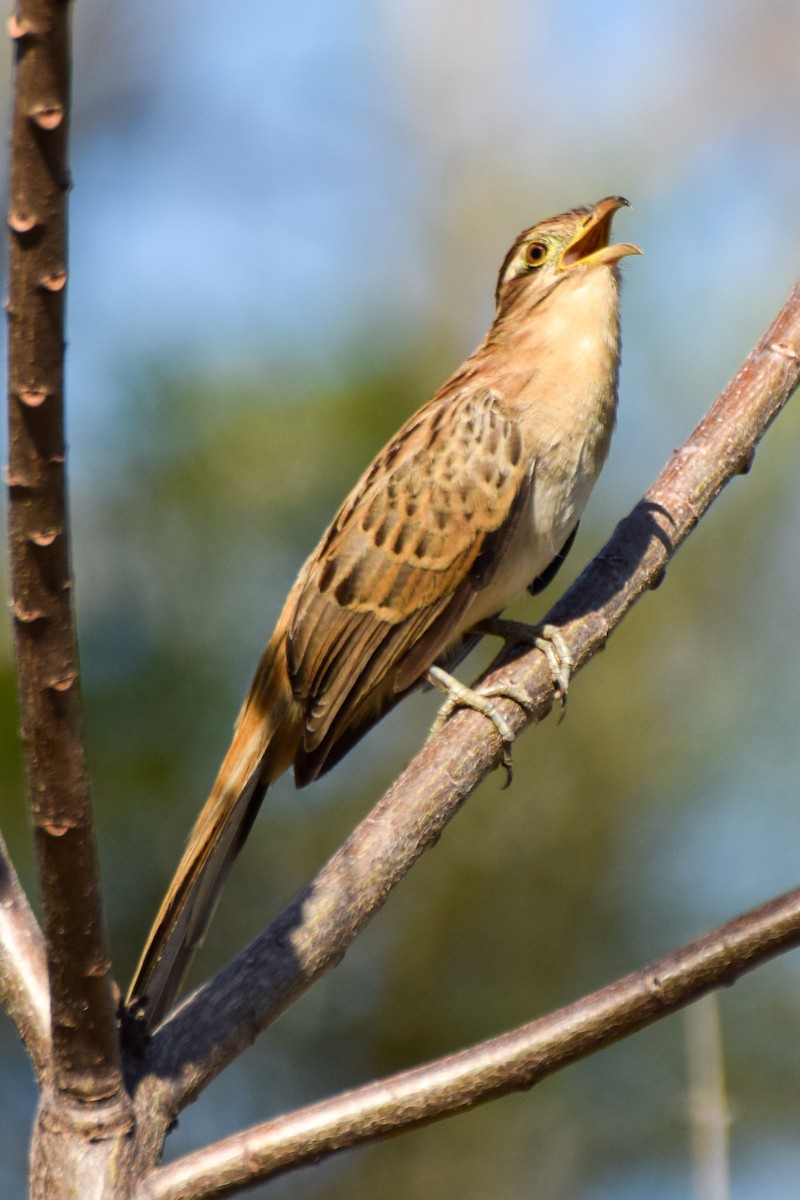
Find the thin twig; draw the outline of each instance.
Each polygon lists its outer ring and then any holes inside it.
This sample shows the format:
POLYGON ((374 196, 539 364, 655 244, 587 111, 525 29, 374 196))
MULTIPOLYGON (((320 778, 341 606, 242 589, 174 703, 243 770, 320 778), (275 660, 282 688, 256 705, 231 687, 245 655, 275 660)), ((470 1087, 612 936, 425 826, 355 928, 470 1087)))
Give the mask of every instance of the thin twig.
POLYGON ((64 305, 67 276, 66 216, 69 83, 69 4, 62 0, 21 0, 9 26, 16 50, 13 124, 11 139, 9 329, 9 522, 14 625, 23 739, 43 905, 51 1006, 53 1067, 51 1105, 92 1106, 92 1122, 112 1117, 112 1110, 123 1089, 108 956, 102 922, 93 820, 80 726, 81 705, 73 613, 67 516, 63 392, 64 305))
MULTIPOLYGON (((423 750, 296 901, 256 940, 212 980, 199 989, 155 1033, 144 1057, 137 1107, 144 1120, 168 1121, 319 977, 338 962, 353 939, 424 850, 432 845, 476 785, 500 760, 503 746, 484 718, 470 711, 459 711, 423 750)), ((674 455, 651 488, 589 567, 548 615, 547 621, 560 624, 577 669, 587 662, 639 597, 660 582, 667 564, 729 478, 750 466, 757 443, 800 379, 800 290, 797 286, 771 328, 687 442, 674 455)), ((512 702, 502 701, 504 714, 514 729, 545 715, 552 705, 555 687, 543 654, 530 650, 490 676, 492 684, 508 682, 531 697, 528 713, 512 702)))
POLYGON ((687 1115, 691 1139, 694 1183, 694 1200, 730 1200, 730 1152, 729 1137, 730 1115, 725 1076, 724 1049, 721 1026, 719 1001, 717 995, 709 995, 687 1008, 684 1016, 687 1068, 687 1115))
POLYGON ((14 1022, 33 1064, 35 1073, 41 1084, 46 1080, 50 1062, 50 1017, 47 966, 42 935, 7 852, 4 841, 0 836, 0 1002, 14 1022))
POLYGON ((800 888, 742 916, 672 954, 551 1015, 465 1050, 254 1127, 156 1170, 144 1179, 135 1200, 217 1200, 287 1171, 345 1149, 417 1127, 513 1092, 528 1089, 552 1073, 633 1033, 671 1013, 714 988, 732 984, 740 975, 779 953, 800 945, 800 888))

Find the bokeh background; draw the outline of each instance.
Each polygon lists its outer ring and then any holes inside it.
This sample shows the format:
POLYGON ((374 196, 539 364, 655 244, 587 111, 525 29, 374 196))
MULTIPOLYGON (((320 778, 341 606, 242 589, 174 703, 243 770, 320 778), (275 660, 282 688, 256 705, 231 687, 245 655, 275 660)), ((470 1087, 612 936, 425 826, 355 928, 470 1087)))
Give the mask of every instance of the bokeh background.
MULTIPOLYGON (((296 571, 342 496, 380 444, 473 348, 491 318, 495 272, 512 237, 532 221, 615 192, 635 202, 616 227, 647 254, 625 263, 623 396, 613 453, 558 587, 575 576, 703 413, 782 303, 800 264, 800 8, 790 0, 704 0, 602 4, 578 0, 312 0, 292 6, 268 0, 140 0, 134 5, 77 4, 68 358, 74 547, 88 735, 114 964, 124 982, 223 749, 248 679, 296 571)), ((800 618, 798 412, 789 409, 762 445, 750 476, 734 482, 673 565, 660 591, 646 598, 573 687, 568 720, 529 733, 517 746, 514 787, 489 779, 338 967, 184 1115, 168 1146, 172 1156, 261 1118, 488 1036, 576 998, 799 881, 800 855, 797 633, 800 618)), ((522 1095, 286 1178, 253 1195, 555 1200, 670 1199, 692 1195, 684 1017, 674 1018, 522 1095)), ((274 790, 236 871, 194 975, 199 980, 241 946, 306 882, 422 741, 437 700, 413 697, 326 780, 298 797, 286 780, 274 790)), ((739 983, 721 999, 735 1200, 794 1196, 800 1174, 800 972, 791 954, 739 983)), ((34 1087, 9 1022, 0 1025, 0 1191, 22 1195, 34 1087)), ((9 630, 0 632, 0 782, 3 826, 23 878, 33 888, 30 842, 23 805, 9 630)))

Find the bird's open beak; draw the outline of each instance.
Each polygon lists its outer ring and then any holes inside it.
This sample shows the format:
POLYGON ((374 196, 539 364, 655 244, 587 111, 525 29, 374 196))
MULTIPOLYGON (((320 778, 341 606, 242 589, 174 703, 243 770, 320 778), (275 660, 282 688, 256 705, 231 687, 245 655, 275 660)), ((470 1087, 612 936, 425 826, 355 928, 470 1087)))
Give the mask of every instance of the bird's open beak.
POLYGON ((573 239, 562 252, 558 264, 560 270, 565 271, 577 265, 594 265, 615 263, 625 256, 643 253, 639 247, 630 243, 609 244, 613 215, 621 207, 629 206, 629 202, 621 197, 607 197, 596 204, 573 239))

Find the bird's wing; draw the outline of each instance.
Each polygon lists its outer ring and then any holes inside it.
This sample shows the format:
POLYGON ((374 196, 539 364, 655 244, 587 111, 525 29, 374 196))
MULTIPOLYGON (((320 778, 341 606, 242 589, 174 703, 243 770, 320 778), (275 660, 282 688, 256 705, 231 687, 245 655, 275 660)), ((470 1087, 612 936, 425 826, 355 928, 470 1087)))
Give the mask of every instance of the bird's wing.
POLYGON ((351 494, 299 578, 293 594, 293 610, 287 636, 287 658, 292 689, 305 708, 304 740, 294 766, 298 783, 304 784, 332 765, 400 695, 414 685, 433 662, 462 632, 464 615, 474 595, 491 580, 530 494, 531 466, 525 461, 520 432, 490 390, 440 394, 413 418, 379 456, 351 494))

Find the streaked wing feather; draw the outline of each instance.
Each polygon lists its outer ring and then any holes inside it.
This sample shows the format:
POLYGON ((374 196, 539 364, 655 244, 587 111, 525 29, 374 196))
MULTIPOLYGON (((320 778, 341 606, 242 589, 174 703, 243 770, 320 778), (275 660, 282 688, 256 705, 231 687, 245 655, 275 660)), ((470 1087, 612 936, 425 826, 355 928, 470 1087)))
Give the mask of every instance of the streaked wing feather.
POLYGON ((307 706, 303 745, 295 767, 299 782, 305 782, 329 767, 343 752, 336 743, 352 744, 396 698, 410 687, 461 632, 463 616, 474 594, 489 582, 530 494, 519 434, 493 393, 483 390, 473 393, 441 394, 412 418, 372 466, 346 502, 298 581, 294 615, 286 642, 293 693, 307 706))

